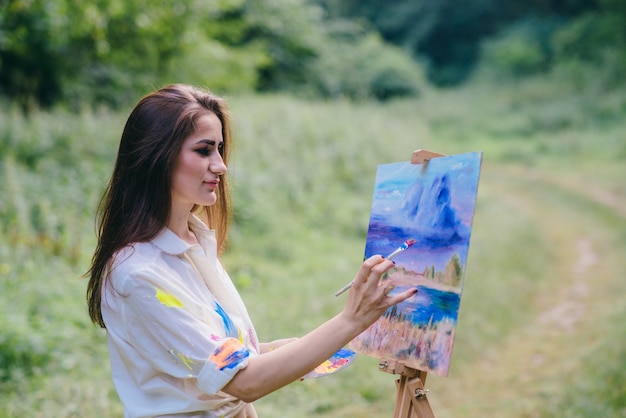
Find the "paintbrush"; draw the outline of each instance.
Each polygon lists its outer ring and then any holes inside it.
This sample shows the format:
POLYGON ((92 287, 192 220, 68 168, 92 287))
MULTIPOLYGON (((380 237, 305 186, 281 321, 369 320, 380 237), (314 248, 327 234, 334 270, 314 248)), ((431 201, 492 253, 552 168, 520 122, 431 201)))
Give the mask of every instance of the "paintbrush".
MULTIPOLYGON (((416 241, 413 239, 408 239, 399 247, 387 256, 386 259, 390 260, 397 255, 412 246, 416 241)), ((350 289, 353 285, 355 281, 352 281, 346 285, 339 290, 335 293, 335 296, 338 296, 350 289)))

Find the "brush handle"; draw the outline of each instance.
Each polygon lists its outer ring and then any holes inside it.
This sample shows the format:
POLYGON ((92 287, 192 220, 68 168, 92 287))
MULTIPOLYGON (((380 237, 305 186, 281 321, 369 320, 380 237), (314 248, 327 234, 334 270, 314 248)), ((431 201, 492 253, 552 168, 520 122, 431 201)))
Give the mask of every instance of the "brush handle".
POLYGON ((355 281, 352 281, 346 285, 336 292, 335 295, 336 297, 342 294, 347 291, 353 286, 354 282, 355 281))
POLYGON ((386 259, 390 260, 398 254, 405 250, 405 249, 409 247, 402 248, 404 247, 400 247, 387 256, 386 259))
MULTIPOLYGON (((395 249, 392 253, 387 256, 387 260, 390 260, 411 246, 416 241, 414 240, 406 240, 402 245, 395 249)), ((338 296, 347 291, 351 288, 354 283, 354 279, 352 281, 340 289, 335 293, 335 296, 338 296)))
MULTIPOLYGON (((386 257, 386 259, 390 260, 398 254, 407 249, 410 245, 407 245, 407 243, 404 243, 403 245, 395 250, 390 254, 386 257)), ((336 297, 344 293, 350 289, 353 285, 355 281, 352 281, 346 285, 336 292, 335 295, 336 297)))

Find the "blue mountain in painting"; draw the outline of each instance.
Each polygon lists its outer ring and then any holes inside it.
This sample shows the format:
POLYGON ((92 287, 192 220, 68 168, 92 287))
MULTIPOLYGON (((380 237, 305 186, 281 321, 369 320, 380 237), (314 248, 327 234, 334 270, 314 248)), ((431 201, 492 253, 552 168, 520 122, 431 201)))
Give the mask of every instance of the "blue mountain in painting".
POLYGON ((425 186, 421 180, 416 181, 406 192, 402 206, 402 211, 417 239, 426 244, 451 244, 464 238, 468 232, 459 220, 451 204, 450 178, 444 174, 435 177, 429 185, 425 186))

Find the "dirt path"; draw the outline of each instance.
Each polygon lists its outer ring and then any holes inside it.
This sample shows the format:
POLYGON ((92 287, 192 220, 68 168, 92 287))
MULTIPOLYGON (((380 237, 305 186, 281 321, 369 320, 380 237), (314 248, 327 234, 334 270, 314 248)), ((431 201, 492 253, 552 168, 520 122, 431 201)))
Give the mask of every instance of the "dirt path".
MULTIPOLYGON (((603 258, 598 247, 597 231, 608 228, 595 214, 585 209, 585 205, 573 208, 569 199, 545 199, 546 189, 552 189, 556 193, 567 193, 584 202, 593 202, 626 219, 626 199, 604 190, 583 187, 574 181, 554 179, 541 174, 492 166, 492 171, 485 180, 506 197, 511 196, 522 212, 542 222, 545 229, 541 232, 553 245, 555 260, 559 260, 554 272, 558 277, 553 278, 537 300, 528 300, 529 320, 522 324, 496 347, 485 347, 483 358, 474 364, 460 366, 459 375, 446 379, 431 379, 431 402, 438 418, 455 417, 534 417, 550 400, 559 398, 563 386, 581 371, 581 359, 593 349, 595 328, 594 321, 601 320, 605 309, 601 306, 606 303, 603 285, 616 277, 603 258), (437 398, 437 393, 443 394, 447 399, 437 398), (581 223, 571 222, 574 215, 581 223)), ((601 234, 613 233, 607 230, 601 234)))
POLYGON ((577 242, 578 252, 578 260, 574 267, 573 273, 575 280, 572 284, 563 289, 563 295, 559 298, 564 300, 551 308, 539 314, 538 321, 540 324, 554 330, 571 332, 574 331, 577 324, 588 309, 587 305, 587 301, 589 294, 589 285, 587 279, 589 275, 589 269, 598 262, 598 257, 594 250, 590 241, 588 238, 582 238, 577 242))

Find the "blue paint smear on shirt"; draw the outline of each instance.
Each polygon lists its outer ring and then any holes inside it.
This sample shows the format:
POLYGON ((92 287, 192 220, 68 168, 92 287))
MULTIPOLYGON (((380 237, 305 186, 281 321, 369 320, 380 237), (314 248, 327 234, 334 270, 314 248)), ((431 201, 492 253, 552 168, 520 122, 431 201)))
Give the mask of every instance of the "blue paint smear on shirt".
POLYGON ((225 369, 232 369, 237 367, 244 360, 249 357, 249 351, 243 347, 240 350, 236 351, 229 355, 226 359, 227 364, 220 369, 221 371, 225 369))
POLYGON ((229 316, 220 304, 216 300, 215 305, 216 305, 215 312, 221 317, 223 321, 226 334, 229 337, 238 338, 239 334, 237 329, 235 325, 229 316))

